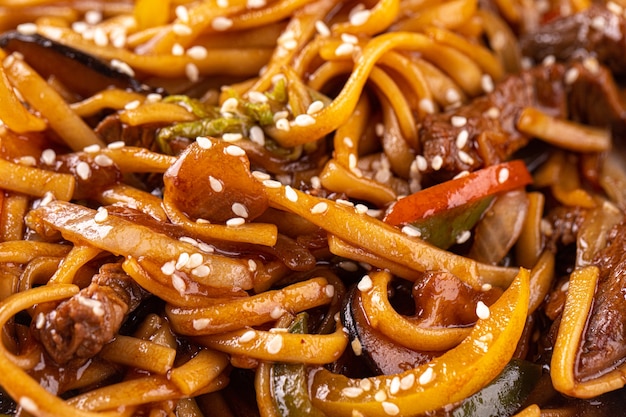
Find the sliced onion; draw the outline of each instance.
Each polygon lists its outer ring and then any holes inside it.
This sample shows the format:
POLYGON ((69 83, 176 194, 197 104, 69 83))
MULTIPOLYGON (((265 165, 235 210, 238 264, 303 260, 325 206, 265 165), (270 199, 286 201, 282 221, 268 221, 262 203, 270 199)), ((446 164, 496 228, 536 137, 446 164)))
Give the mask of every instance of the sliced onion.
POLYGON ((514 190, 498 196, 492 206, 475 228, 475 238, 469 253, 469 257, 483 263, 496 264, 500 262, 509 251, 517 240, 520 234, 528 211, 529 201, 526 192, 522 190, 514 190))

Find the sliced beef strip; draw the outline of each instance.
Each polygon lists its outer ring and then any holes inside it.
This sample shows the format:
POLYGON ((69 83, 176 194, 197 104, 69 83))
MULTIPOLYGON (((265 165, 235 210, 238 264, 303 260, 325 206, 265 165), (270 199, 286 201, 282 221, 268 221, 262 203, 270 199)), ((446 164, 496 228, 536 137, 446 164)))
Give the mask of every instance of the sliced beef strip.
POLYGON ((592 67, 579 62, 572 62, 565 64, 559 63, 538 66, 507 77, 496 85, 494 91, 458 108, 425 117, 418 127, 422 153, 428 165, 421 173, 433 183, 444 181, 465 170, 471 171, 507 160, 518 150, 527 145, 531 138, 516 129, 516 124, 523 108, 534 107, 549 115, 598 126, 612 127, 614 133, 626 133, 626 108, 620 99, 617 88, 610 72, 602 66, 592 67), (468 134, 468 143, 459 150, 456 139, 463 130, 468 134), (455 116, 463 117, 468 121, 462 126, 451 123, 455 116), (577 76, 570 78, 573 72, 577 76))
POLYGON ((540 62, 548 56, 554 56, 557 60, 564 61, 594 57, 605 65, 615 74, 622 76, 626 75, 626 37, 626 20, 623 15, 611 12, 606 6, 596 3, 583 11, 571 15, 560 17, 538 27, 536 31, 522 35, 520 39, 520 46, 524 55, 540 62))
POLYGON ((122 269, 120 264, 104 264, 94 277, 91 284, 72 297, 62 303, 41 318, 37 318, 34 322, 33 330, 52 359, 59 364, 65 364, 71 361, 88 359, 99 353, 103 346, 111 341, 117 333, 127 314, 135 309, 147 295, 122 269))
POLYGON ((592 309, 588 321, 584 337, 580 347, 579 360, 576 369, 576 377, 581 380, 589 379, 605 373, 614 369, 626 361, 626 222, 622 222, 612 230, 609 243, 605 249, 598 253, 594 260, 594 264, 598 266, 600 270, 599 279, 592 309))

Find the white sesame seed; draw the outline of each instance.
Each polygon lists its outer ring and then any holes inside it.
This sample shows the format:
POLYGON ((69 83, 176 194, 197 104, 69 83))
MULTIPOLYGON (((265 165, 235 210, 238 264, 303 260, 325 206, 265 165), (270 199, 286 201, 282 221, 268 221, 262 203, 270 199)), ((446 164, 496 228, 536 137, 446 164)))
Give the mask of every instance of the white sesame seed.
POLYGON ((330 284, 329 284, 325 286, 324 291, 327 297, 331 298, 334 296, 335 290, 334 286, 330 284))
POLYGON ((288 131, 290 130, 290 126, 288 120, 285 118, 279 118, 275 123, 276 128, 279 130, 284 131, 288 131))
POLYGON ((596 58, 592 57, 588 57, 583 60, 583 66, 589 71, 593 74, 597 74, 599 71, 600 66, 598 61, 596 58))
POLYGON ((308 114, 301 114, 295 117, 294 124, 301 127, 311 126, 312 125, 316 122, 315 118, 308 114))
POLYGON ((466 242, 471 236, 471 232, 468 230, 464 230, 457 235, 455 240, 457 244, 462 244, 466 242))
POLYGON ((443 165, 443 158, 439 155, 434 156, 431 161, 431 166, 433 170, 438 171, 443 165))
POLYGON ((496 107, 491 107, 485 113, 488 118, 492 119, 496 119, 500 117, 500 110, 496 107))
POLYGON ((235 215, 236 215, 243 218, 248 218, 249 214, 248 210, 245 205, 237 202, 236 202, 232 204, 231 209, 235 215))
POLYGON ((476 306, 476 314, 479 319, 488 319, 490 316, 490 310, 488 306, 481 301, 478 301, 477 305, 476 306))
POLYGON ((359 339, 357 338, 356 338, 351 341, 351 347, 356 356, 360 356, 362 353, 362 345, 359 339))
POLYGON ((124 109, 127 110, 133 110, 138 108, 141 104, 142 103, 138 100, 134 100, 125 104, 124 109))
POLYGON ((258 91, 250 91, 246 94, 250 102, 255 103, 265 103, 268 101, 268 97, 263 93, 258 91))
POLYGON ((466 164, 471 165, 475 162, 473 158, 466 152, 461 150, 458 151, 458 156, 461 161, 466 164))
POLYGON ((37 25, 34 23, 22 23, 17 26, 17 30, 20 34, 27 35, 33 35, 37 33, 37 25))
POLYGON ((218 192, 218 193, 223 191, 223 185, 222 181, 212 176, 209 176, 209 184, 211 188, 214 192, 218 192))
POLYGON ((384 401, 386 402, 382 402, 382 405, 383 409, 386 414, 394 416, 394 415, 398 415, 400 411, 399 407, 395 404, 390 402, 384 401))
POLYGON ((466 129, 462 129, 459 133, 456 138, 455 144, 458 149, 461 149, 465 147, 468 141, 469 137, 469 133, 466 129))
POLYGON ((248 330, 241 335, 238 340, 241 343, 246 343, 251 341, 255 339, 257 335, 256 331, 252 330, 248 330))
POLYGON ((106 221, 108 217, 108 213, 107 209, 103 207, 99 207, 94 217, 94 221, 97 223, 101 223, 106 221))
POLYGON ((267 4, 266 0, 247 0, 247 2, 246 4, 248 9, 258 9, 266 6, 267 4))
POLYGON ((466 125, 467 123, 467 117, 455 115, 451 117, 450 122, 452 126, 457 127, 462 127, 466 125))
POLYGON ((72 23, 71 27, 73 31, 79 34, 83 34, 88 28, 88 24, 86 22, 82 21, 76 21, 72 23))
POLYGON ((375 128, 375 132, 376 136, 381 137, 384 135, 385 131, 385 127, 383 123, 376 123, 375 128))
POLYGON ((453 88, 449 88, 445 93, 445 97, 447 101, 447 102, 452 104, 457 103, 461 100, 461 96, 457 90, 453 88))
POLYGON ((420 171, 425 171, 428 167, 428 163, 426 159, 423 155, 417 155, 415 159, 417 169, 420 171))
POLYGON ((312 176, 310 179, 311 187, 315 189, 320 189, 321 187, 321 181, 319 177, 317 176, 312 176))
POLYGON ((188 252, 182 252, 179 256, 175 264, 175 268, 176 270, 180 270, 184 268, 187 264, 189 260, 190 256, 188 252))
POLYGON ((219 31, 224 31, 228 29, 232 26, 233 22, 232 20, 226 17, 221 16, 219 17, 214 18, 211 25, 214 30, 219 31))
POLYGON ((240 147, 235 145, 229 145, 224 149, 224 153, 231 156, 242 156, 246 155, 245 151, 240 147))
POLYGON ((579 72, 578 68, 574 67, 572 67, 567 70, 564 76, 564 80, 567 85, 572 85, 577 80, 579 76, 579 72))
POLYGON ((176 269, 175 266, 175 262, 173 261, 169 261, 165 263, 164 263, 161 268, 161 272, 166 275, 170 275, 174 273, 176 269))
POLYGON ((406 225, 402 227, 401 231, 406 235, 412 237, 421 237, 421 231, 417 228, 411 225, 406 225))
POLYGON ((380 390, 375 393, 374 398, 376 401, 381 402, 385 401, 387 399, 387 395, 385 391, 381 390, 380 390))
POLYGON ((415 381, 415 377, 413 373, 409 373, 400 380, 400 388, 403 390, 407 390, 413 387, 415 381))
POLYGON ((108 149, 112 149, 112 150, 124 148, 123 147, 126 145, 125 142, 120 140, 121 141, 116 141, 109 144, 107 146, 108 149))
POLYGON ((349 167, 352 171, 353 170, 358 167, 357 166, 358 162, 356 154, 352 153, 350 153, 348 157, 349 167))
POLYGON ((542 65, 545 66, 549 66, 553 65, 556 61, 556 59, 554 55, 547 55, 542 61, 542 65))
POLYGON ((34 400, 29 397, 25 396, 22 396, 19 400, 18 402, 21 408, 22 408, 28 413, 34 415, 38 415, 39 413, 39 409, 37 404, 34 400))
POLYGON ((245 219, 242 217, 234 217, 236 218, 231 218, 226 221, 226 226, 233 227, 241 226, 241 225, 245 224, 245 219))
POLYGON ((347 136, 342 139, 344 145, 349 148, 353 148, 354 147, 354 143, 352 139, 349 137, 347 136))
POLYGON ((200 331, 206 329, 210 324, 210 319, 208 318, 202 318, 198 319, 194 319, 192 322, 192 325, 195 330, 200 331))
POLYGON ((116 48, 123 48, 126 44, 127 40, 127 36, 126 31, 124 28, 114 28, 109 34, 109 36, 111 40, 112 45, 116 48))
POLYGON ((174 34, 181 36, 187 36, 192 34, 193 32, 191 28, 187 24, 181 23, 174 23, 172 26, 172 30, 174 34))
POLYGON ((185 50, 183 46, 177 43, 176 43, 172 46, 171 53, 172 55, 177 56, 181 56, 185 54, 185 50))
POLYGON ((393 395, 397 394, 400 390, 401 385, 400 378, 399 376, 395 376, 392 380, 390 384, 389 391, 391 395, 393 395))
POLYGON ((364 275, 361 279, 357 285, 357 288, 362 292, 366 292, 373 288, 373 283, 369 275, 364 275))
POLYGON ((344 56, 348 56, 353 54, 355 48, 354 45, 355 44, 343 42, 335 50, 335 55, 339 57, 344 56))
POLYGON ((369 207, 365 206, 367 205, 361 204, 360 203, 355 205, 355 211, 359 214, 365 214, 369 211, 369 207))
POLYGON ((485 93, 489 93, 493 92, 495 87, 494 82, 492 78, 489 74, 483 74, 481 77, 481 86, 483 90, 485 93))
POLYGON ((289 116, 289 112, 285 110, 281 110, 274 113, 273 117, 273 121, 276 123, 277 121, 281 119, 285 119, 289 116))
POLYGON ((199 266, 204 262, 204 258, 201 254, 196 252, 196 253, 191 254, 187 263, 186 267, 191 269, 195 268, 199 266))
POLYGON ((569 288, 569 281, 564 282, 561 286, 560 289, 562 292, 566 292, 569 288))
POLYGON ((95 10, 91 10, 86 12, 84 18, 85 22, 91 25, 95 25, 101 22, 103 18, 103 16, 102 12, 95 10))
POLYGON ((84 148, 83 150, 88 153, 95 153, 100 151, 101 149, 101 147, 99 145, 95 144, 94 145, 90 145, 84 148))
POLYGON ((371 15, 371 11, 369 10, 361 10, 351 15, 349 19, 350 23, 351 24, 355 26, 360 26, 366 23, 369 19, 371 15))
POLYGON ((186 290, 187 287, 185 282, 179 274, 175 273, 171 275, 171 279, 172 285, 177 292, 182 296, 185 294, 186 290))
POLYGON ((185 66, 185 74, 188 80, 192 82, 197 82, 199 79, 200 71, 199 73, 199 68, 193 63, 187 63, 185 66))
POLYGON ((236 111, 238 107, 239 103, 237 99, 234 97, 229 97, 223 102, 221 107, 220 110, 221 113, 232 113, 236 111))
POLYGON ((430 367, 429 367, 419 376, 418 383, 421 385, 425 385, 431 382, 434 378, 434 370, 430 367))
POLYGON ((88 180, 91 175, 91 169, 88 163, 82 161, 77 164, 76 168, 76 172, 79 177, 83 180, 88 180))
POLYGON ((318 34, 323 37, 328 37, 332 34, 326 23, 320 20, 319 20, 315 22, 315 28, 318 34))
POLYGON ((285 311, 282 307, 278 306, 276 306, 271 310, 270 315, 270 317, 273 319, 277 319, 281 317, 285 312, 285 311))
POLYGON ((283 346, 283 339, 282 335, 278 334, 275 334, 268 342, 266 348, 267 352, 271 354, 275 354, 279 353, 283 346))
POLYGON ((249 135, 252 142, 258 145, 263 146, 265 145, 265 135, 263 129, 259 126, 255 125, 250 128, 250 130, 249 135))
POLYGON ((461 171, 452 178, 455 179, 466 177, 471 173, 467 170, 462 170, 464 171, 461 171))
POLYGON ((94 38, 93 40, 96 45, 101 46, 107 46, 109 43, 109 39, 107 33, 105 32, 103 28, 97 27, 94 31, 94 38))
POLYGON ((185 23, 189 23, 189 15, 188 10, 185 6, 181 5, 180 5, 175 8, 175 13, 177 18, 181 21, 185 23))
POLYGON ((94 158, 94 162, 98 165, 102 167, 108 167, 113 165, 114 161, 108 156, 103 154, 99 154, 94 158))
POLYGON ((419 109, 428 114, 432 114, 435 113, 435 105, 432 99, 424 98, 420 100, 418 104, 419 109))
POLYGON ((347 33, 343 33, 342 35, 341 33, 341 38, 342 42, 347 43, 353 44, 354 45, 358 44, 359 39, 358 38, 358 37, 352 34, 347 33))
POLYGON ((207 277, 210 273, 211 271, 208 265, 200 265, 192 269, 191 274, 197 277, 202 278, 207 277))
POLYGON ((321 100, 316 100, 311 103, 308 107, 306 112, 310 115, 314 114, 320 111, 324 108, 324 104, 321 100))
POLYGON ((619 4, 612 1, 610 1, 606 3, 606 8, 614 14, 620 16, 624 13, 624 11, 623 7, 619 4))
POLYGON ((244 136, 240 133, 225 133, 223 134, 222 135, 222 140, 226 142, 235 142, 241 140, 243 137, 244 136))
POLYGON ((325 202, 320 202, 316 204, 310 210, 312 214, 324 214, 328 209, 328 204, 325 202))
POLYGON ((207 49, 203 46, 197 45, 198 46, 193 46, 186 51, 186 55, 195 60, 201 60, 205 59, 208 55, 208 53, 207 49))
POLYGON ((491 290, 492 289, 492 285, 488 283, 484 283, 486 284, 482 284, 481 289, 481 291, 486 292, 491 290))
POLYGON ((203 149, 207 150, 211 148, 213 144, 211 140, 207 137, 203 136, 198 136, 197 138, 196 136, 196 141, 199 147, 203 149))
POLYGON ((198 250, 199 248, 202 252, 209 253, 213 253, 215 249, 214 248, 213 246, 208 244, 204 242, 198 242, 198 250))
POLYGON ((604 17, 602 16, 594 16, 591 20, 591 27, 599 31, 603 31, 604 30, 607 23, 604 17))
POLYGON ((255 272, 258 268, 258 266, 255 260, 251 259, 249 259, 248 262, 248 270, 251 272, 255 272))
POLYGON ((371 387, 372 389, 372 383, 370 379, 364 378, 359 381, 359 384, 364 391, 370 391, 371 387))
POLYGON ((351 398, 355 398, 363 394, 363 389, 359 387, 346 387, 342 389, 342 394, 346 397, 351 398))
POLYGON ((267 179, 263 180, 263 185, 269 188, 278 188, 282 187, 282 183, 278 182, 280 181, 270 179, 267 179))
POLYGON ((285 195, 288 200, 295 203, 296 202, 298 201, 298 195, 294 189, 290 186, 289 185, 285 186, 285 195))
POLYGON ((23 156, 19 158, 19 164, 26 166, 35 166, 38 164, 37 163, 36 159, 32 156, 28 155, 30 156, 23 156))
POLYGON ((508 180, 510 172, 509 172, 508 168, 503 168, 499 170, 498 175, 498 181, 501 185, 502 184, 508 180))

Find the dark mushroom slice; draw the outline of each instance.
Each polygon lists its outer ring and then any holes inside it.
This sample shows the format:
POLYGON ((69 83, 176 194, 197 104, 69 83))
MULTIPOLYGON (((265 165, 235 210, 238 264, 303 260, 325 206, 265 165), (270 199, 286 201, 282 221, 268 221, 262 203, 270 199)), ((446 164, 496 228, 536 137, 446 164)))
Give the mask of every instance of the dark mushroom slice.
POLYGON ((420 352, 398 345, 370 325, 364 313, 362 305, 360 291, 354 287, 347 294, 345 306, 342 311, 342 321, 348 332, 352 348, 371 369, 374 374, 391 374, 400 373, 430 361, 438 353, 430 352, 420 352))
POLYGON ((26 62, 45 78, 53 76, 57 79, 70 91, 84 98, 91 96, 102 90, 113 87, 144 93, 156 92, 163 93, 163 91, 149 86, 141 82, 129 74, 102 60, 87 53, 37 34, 25 34, 14 30, 0 35, 0 47, 9 52, 17 52, 23 55, 26 62))

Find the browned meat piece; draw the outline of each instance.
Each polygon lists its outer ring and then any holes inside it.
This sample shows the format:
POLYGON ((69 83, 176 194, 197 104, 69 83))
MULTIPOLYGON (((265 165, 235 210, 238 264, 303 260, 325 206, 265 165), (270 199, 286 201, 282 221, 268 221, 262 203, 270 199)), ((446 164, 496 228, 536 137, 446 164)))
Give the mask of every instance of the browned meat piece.
POLYGON ((105 264, 94 277, 91 284, 53 310, 34 321, 34 331, 48 353, 57 363, 63 364, 76 359, 81 360, 90 358, 97 354, 106 343, 110 342, 118 331, 127 314, 136 308, 146 294, 121 268, 120 264, 105 264))
POLYGON ((626 37, 626 20, 622 14, 614 13, 601 4, 595 4, 584 11, 571 15, 558 18, 539 27, 536 31, 523 35, 520 40, 520 44, 523 54, 539 62, 548 56, 554 56, 557 60, 566 61, 573 59, 580 59, 591 56, 606 65, 612 72, 621 76, 626 74, 626 37))
POLYGON ((576 62, 567 65, 558 63, 538 66, 506 78, 495 87, 494 91, 454 110, 427 116, 419 126, 419 137, 426 166, 421 168, 422 172, 436 182, 447 180, 464 170, 473 170, 509 159, 513 153, 526 145, 530 139, 516 129, 517 119, 524 108, 531 106, 555 117, 565 118, 599 126, 610 126, 616 134, 626 133, 626 112, 610 72, 602 66, 595 67, 576 62))
POLYGON ((579 357, 579 362, 576 370, 577 378, 584 380, 611 371, 626 360, 626 299, 624 295, 626 287, 626 223, 621 223, 612 230, 608 246, 595 257, 594 262, 600 269, 598 286, 579 357))
POLYGON ((555 253, 558 245, 568 245, 576 242, 578 232, 588 210, 580 207, 573 207, 559 206, 551 210, 546 219, 550 225, 549 235, 547 237, 547 246, 555 253))

